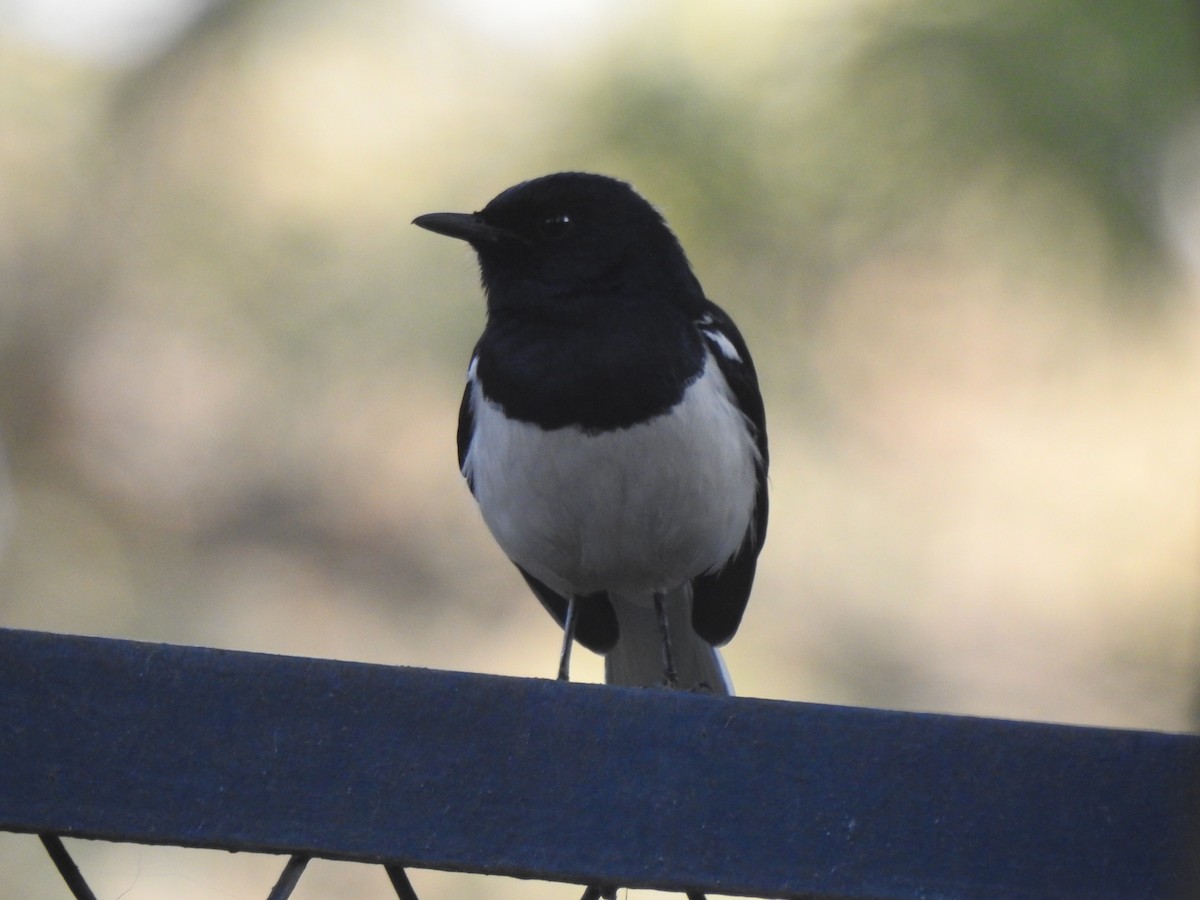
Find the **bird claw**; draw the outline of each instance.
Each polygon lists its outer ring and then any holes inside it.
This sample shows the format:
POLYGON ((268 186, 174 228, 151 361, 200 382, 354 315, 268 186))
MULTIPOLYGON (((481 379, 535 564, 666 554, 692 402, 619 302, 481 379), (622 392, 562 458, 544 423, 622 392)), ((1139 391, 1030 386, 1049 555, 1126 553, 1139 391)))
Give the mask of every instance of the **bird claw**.
POLYGON ((581 900, 615 900, 618 888, 614 886, 594 885, 588 885, 585 890, 581 900))

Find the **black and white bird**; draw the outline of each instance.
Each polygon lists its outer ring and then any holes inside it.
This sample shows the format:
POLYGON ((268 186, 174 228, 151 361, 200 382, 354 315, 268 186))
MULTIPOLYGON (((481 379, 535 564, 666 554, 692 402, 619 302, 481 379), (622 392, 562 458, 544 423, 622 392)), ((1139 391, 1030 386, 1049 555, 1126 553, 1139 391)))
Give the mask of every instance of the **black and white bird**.
POLYGON ((430 213, 414 220, 421 228, 469 242, 479 258, 488 318, 469 365, 458 430, 459 466, 496 541, 565 632, 558 677, 566 679, 572 639, 605 656, 608 683, 649 686, 665 684, 729 694, 733 689, 716 647, 732 639, 743 617, 767 527, 767 440, 763 405, 750 352, 731 318, 704 295, 681 246, 659 212, 622 181, 594 174, 558 173, 518 184, 498 195, 477 213, 430 213))

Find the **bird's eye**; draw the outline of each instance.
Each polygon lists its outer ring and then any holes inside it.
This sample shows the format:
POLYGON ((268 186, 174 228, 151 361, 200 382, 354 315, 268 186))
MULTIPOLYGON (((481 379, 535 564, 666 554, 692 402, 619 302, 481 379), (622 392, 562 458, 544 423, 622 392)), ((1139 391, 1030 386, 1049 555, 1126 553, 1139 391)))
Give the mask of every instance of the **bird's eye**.
POLYGON ((551 240, 562 238, 571 230, 573 223, 571 217, 563 212, 546 216, 540 222, 538 227, 540 235, 551 240))

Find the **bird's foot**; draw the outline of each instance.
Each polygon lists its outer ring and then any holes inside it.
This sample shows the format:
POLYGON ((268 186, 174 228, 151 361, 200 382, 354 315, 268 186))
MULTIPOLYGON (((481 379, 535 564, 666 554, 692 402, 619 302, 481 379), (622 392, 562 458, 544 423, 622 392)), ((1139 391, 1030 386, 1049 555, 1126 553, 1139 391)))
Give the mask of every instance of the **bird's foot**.
POLYGON ((598 885, 588 885, 585 890, 581 900, 615 900, 618 888, 614 886, 598 885))

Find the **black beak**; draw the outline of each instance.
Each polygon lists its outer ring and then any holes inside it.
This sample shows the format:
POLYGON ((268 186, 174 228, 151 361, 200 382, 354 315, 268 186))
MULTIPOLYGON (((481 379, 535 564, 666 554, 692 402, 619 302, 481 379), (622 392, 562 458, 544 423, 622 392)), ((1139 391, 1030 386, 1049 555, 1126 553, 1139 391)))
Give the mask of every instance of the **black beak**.
POLYGON ((467 241, 472 244, 487 243, 494 243, 506 240, 518 239, 516 235, 508 231, 485 223, 478 214, 450 213, 443 212, 422 215, 413 220, 413 224, 435 233, 467 241))

